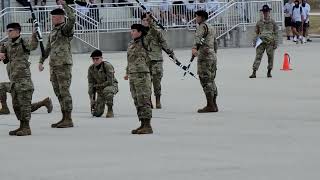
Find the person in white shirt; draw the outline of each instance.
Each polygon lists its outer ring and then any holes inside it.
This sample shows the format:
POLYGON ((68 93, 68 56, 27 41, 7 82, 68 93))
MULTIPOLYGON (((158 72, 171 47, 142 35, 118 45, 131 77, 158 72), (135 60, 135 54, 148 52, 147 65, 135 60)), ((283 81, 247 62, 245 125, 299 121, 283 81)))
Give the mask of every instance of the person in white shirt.
POLYGON ((208 0, 207 11, 208 13, 212 12, 216 12, 219 8, 219 4, 218 0, 208 0))
POLYGON ((290 40, 291 35, 292 37, 291 32, 291 13, 293 6, 293 0, 289 0, 284 6, 283 9, 284 7, 285 21, 285 26, 286 30, 287 40, 290 40))
POLYGON ((308 5, 307 0, 303 0, 301 5, 304 11, 305 16, 305 20, 303 26, 303 32, 304 42, 309 41, 307 42, 312 42, 312 41, 309 37, 308 33, 310 25, 310 18, 309 20, 311 8, 309 4, 308 5), (304 40, 307 39, 306 41, 304 40))
POLYGON ((302 32, 304 31, 302 31, 304 19, 304 12, 302 6, 300 6, 299 0, 295 0, 294 4, 295 4, 292 9, 291 17, 292 21, 292 28, 294 37, 293 41, 298 43, 298 38, 303 44, 303 39, 302 32))

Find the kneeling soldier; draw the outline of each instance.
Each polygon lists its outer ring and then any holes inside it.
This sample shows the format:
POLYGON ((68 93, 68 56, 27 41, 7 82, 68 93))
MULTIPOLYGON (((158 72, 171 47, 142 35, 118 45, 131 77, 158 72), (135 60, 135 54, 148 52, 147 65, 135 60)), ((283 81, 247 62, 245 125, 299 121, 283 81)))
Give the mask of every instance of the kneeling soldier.
POLYGON ((103 61, 102 53, 99 49, 92 52, 91 56, 93 63, 88 70, 88 83, 89 89, 88 91, 90 99, 91 107, 91 112, 94 117, 99 117, 104 113, 105 105, 106 103, 108 107, 107 115, 106 113, 106 118, 114 117, 113 110, 113 99, 115 95, 118 91, 118 84, 117 80, 114 75, 114 68, 109 62, 103 61), (94 97, 97 93, 97 99, 94 97))

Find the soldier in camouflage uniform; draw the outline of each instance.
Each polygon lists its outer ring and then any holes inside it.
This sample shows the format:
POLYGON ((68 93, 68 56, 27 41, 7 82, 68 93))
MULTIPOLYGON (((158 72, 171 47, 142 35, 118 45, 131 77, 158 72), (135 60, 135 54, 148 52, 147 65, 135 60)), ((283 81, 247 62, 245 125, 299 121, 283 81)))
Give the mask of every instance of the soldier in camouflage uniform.
MULTIPOLYGON (((1 82, 0 85, 0 105, 1 103, 0 115, 9 114, 10 114, 10 111, 7 105, 7 93, 11 93, 11 89, 10 82, 1 82)), ((31 104, 31 112, 33 112, 40 108, 40 107, 44 106, 47 108, 47 112, 50 113, 52 112, 53 108, 52 102, 50 98, 48 97, 43 100, 39 102, 31 104)), ((10 76, 10 64, 8 61, 6 68, 8 75, 9 78, 10 76)), ((5 47, 0 45, 0 48, 5 47)), ((0 51, 2 51, 1 48, 0 51)))
POLYGON ((114 117, 113 110, 113 99, 115 95, 118 91, 118 84, 117 80, 114 75, 114 68, 109 62, 103 61, 102 53, 99 49, 92 52, 91 56, 93 63, 88 70, 88 93, 90 98, 91 108, 93 110, 92 115, 96 117, 100 117, 104 112, 105 106, 107 103, 108 110, 106 116, 108 118, 114 117), (97 98, 95 101, 95 94, 97 94, 97 98))
MULTIPOLYGON (((9 82, 4 82, 0 83, 0 101, 2 109, 1 107, 0 111, 0 115, 9 114, 10 114, 10 111, 7 105, 7 93, 11 93, 10 86, 11 83, 9 82)), ((33 112, 44 106, 45 107, 47 108, 47 112, 50 113, 52 112, 53 108, 52 102, 50 98, 48 97, 41 101, 34 103, 31 104, 31 112, 33 112)))
POLYGON ((125 80, 129 79, 130 89, 137 111, 138 118, 141 123, 140 127, 131 131, 132 134, 152 134, 153 132, 150 122, 152 117, 152 113, 150 100, 151 96, 151 80, 150 71, 149 66, 150 68, 150 60, 147 53, 147 48, 144 42, 144 34, 145 36, 144 27, 140 24, 133 24, 131 27, 131 34, 132 40, 129 45, 127 52, 127 60, 128 62, 126 72, 125 80))
POLYGON ((268 58, 268 68, 267 77, 272 78, 271 71, 273 67, 274 56, 274 52, 278 45, 278 27, 274 20, 270 18, 270 10, 272 10, 268 5, 264 5, 262 9, 260 11, 264 12, 263 13, 263 19, 257 22, 256 27, 256 35, 253 40, 253 45, 255 48, 256 44, 257 38, 261 38, 262 42, 256 49, 256 55, 255 60, 253 64, 253 70, 252 75, 248 78, 256 78, 256 72, 259 68, 264 51, 266 51, 268 58))
POLYGON ((50 56, 50 80, 52 83, 54 91, 59 101, 62 113, 62 119, 58 122, 51 125, 52 128, 66 128, 73 127, 73 121, 72 123, 71 113, 73 108, 72 103, 72 98, 70 92, 70 88, 72 76, 72 66, 73 62, 72 60, 71 45, 70 43, 73 37, 75 21, 75 14, 71 7, 68 6, 63 0, 59 0, 59 3, 62 3, 63 9, 55 9, 51 11, 52 20, 54 27, 50 34, 49 33, 48 42, 45 51, 45 55, 40 58, 39 66, 39 70, 43 71, 44 67, 43 66, 44 61, 50 56), (65 14, 64 10, 65 10, 68 17, 67 23, 64 17, 65 14))
POLYGON ((7 29, 9 40, 0 51, 0 60, 4 61, 5 64, 9 62, 8 69, 10 82, 12 101, 13 107, 17 118, 20 122, 20 127, 17 129, 9 132, 9 135, 24 136, 31 135, 31 131, 29 123, 31 118, 31 106, 32 96, 34 89, 33 83, 31 79, 30 64, 29 60, 30 51, 35 50, 38 45, 38 41, 34 32, 30 40, 20 37, 21 28, 20 24, 16 23, 12 23, 7 25, 7 29))
POLYGON ((196 11, 196 20, 199 25, 196 30, 192 50, 192 56, 198 56, 198 60, 197 65, 199 78, 205 94, 206 95, 207 105, 203 108, 198 110, 199 113, 218 112, 218 107, 216 103, 216 99, 218 94, 216 85, 214 80, 216 76, 217 64, 217 59, 216 55, 217 51, 217 41, 215 36, 215 32, 212 26, 211 26, 205 22, 208 18, 208 13, 202 10, 196 11))
POLYGON ((143 14, 141 18, 142 19, 142 23, 145 27, 147 31, 147 35, 145 37, 145 41, 147 45, 149 48, 148 55, 151 61, 150 64, 150 72, 153 85, 154 93, 154 94, 156 98, 156 107, 157 109, 161 109, 161 104, 160 100, 161 94, 161 80, 163 76, 163 61, 162 50, 163 50, 168 54, 172 56, 174 56, 172 49, 169 49, 169 48, 165 39, 161 31, 157 30, 155 25, 149 15, 150 14, 143 14))

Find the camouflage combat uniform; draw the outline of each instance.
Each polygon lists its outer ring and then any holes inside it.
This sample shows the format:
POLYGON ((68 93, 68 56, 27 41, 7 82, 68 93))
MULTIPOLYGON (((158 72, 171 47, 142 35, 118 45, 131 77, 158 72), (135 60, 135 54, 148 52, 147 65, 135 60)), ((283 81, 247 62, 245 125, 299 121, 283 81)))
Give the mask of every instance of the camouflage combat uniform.
POLYGON ((69 6, 64 4, 63 7, 68 17, 67 22, 59 25, 56 25, 50 33, 48 38, 48 42, 45 51, 45 56, 41 58, 39 63, 43 64, 46 58, 50 57, 50 63, 49 61, 50 69, 50 81, 52 82, 53 88, 55 93, 58 98, 63 116, 62 120, 56 124, 52 124, 52 127, 64 128, 65 127, 72 127, 73 125, 71 117, 71 113, 73 108, 72 103, 72 98, 70 93, 70 89, 72 76, 72 65, 73 65, 71 49, 71 41, 73 37, 75 21, 75 15, 74 11, 69 6), (65 119, 67 121, 62 121, 65 119))
MULTIPOLYGON (((5 114, 10 114, 9 107, 8 109, 7 102, 7 93, 11 93, 11 83, 9 82, 1 82, 0 85, 0 99, 2 107, 0 111, 0 115, 5 114)), ((48 97, 43 100, 35 103, 32 103, 31 106, 31 112, 33 112, 37 110, 41 107, 44 106, 47 108, 47 112, 50 113, 52 112, 53 108, 52 102, 50 98, 48 97)), ((10 65, 9 64, 11 63, 8 62, 6 67, 9 78, 10 76, 10 68, 9 70, 10 65)))
POLYGON ((274 59, 274 51, 275 49, 278 45, 278 27, 274 20, 270 18, 265 20, 263 18, 257 22, 256 27, 256 35, 253 40, 253 42, 254 46, 258 37, 262 40, 262 42, 256 49, 256 56, 253 65, 253 71, 257 71, 260 65, 261 61, 264 51, 266 51, 268 58, 268 65, 267 69, 272 71, 274 59))
MULTIPOLYGON (((10 114, 10 112, 7 105, 7 93, 11 93, 11 83, 9 82, 1 82, 0 85, 0 100, 1 106, 0 115, 5 114, 10 114)), ((6 62, 7 64, 6 68, 8 75, 9 78, 10 76, 10 72, 9 74, 10 68, 9 70, 10 66, 9 67, 10 62, 6 62)), ((4 52, 5 51, 4 46, 0 46, 0 52, 4 52)))
POLYGON ((137 110, 138 117, 141 122, 141 126, 137 129, 132 131, 133 134, 145 134, 144 131, 145 129, 141 128, 145 125, 147 125, 147 131, 153 133, 150 125, 150 121, 152 117, 152 113, 150 100, 151 96, 151 83, 150 68, 149 70, 150 64, 150 60, 147 54, 147 51, 143 39, 139 38, 131 41, 128 47, 127 54, 127 62, 128 60, 127 69, 127 74, 129 78, 130 90, 135 105, 137 110))
MULTIPOLYGON (((149 49, 148 54, 149 57, 151 61, 150 64, 150 69, 151 77, 153 85, 154 93, 158 101, 159 101, 161 94, 161 80, 163 76, 163 62, 162 49, 169 54, 171 54, 172 50, 168 48, 167 42, 166 41, 161 31, 157 30, 155 25, 149 20, 150 26, 150 27, 146 36, 145 37, 145 41, 149 49)), ((161 108, 161 106, 160 102, 157 103, 157 108, 161 108)))
POLYGON ((207 101, 212 101, 212 98, 214 98, 214 103, 216 106, 215 99, 218 94, 217 88, 215 82, 216 73, 217 67, 217 59, 216 55, 217 51, 217 41, 215 36, 215 32, 212 26, 204 22, 202 22, 197 28, 195 35, 193 44, 193 48, 197 49, 198 47, 198 53, 197 70, 203 90, 207 98, 207 101))
POLYGON ((96 106, 93 115, 99 117, 104 113, 105 105, 106 103, 108 107, 108 111, 113 105, 113 99, 115 95, 118 91, 118 82, 114 75, 114 69, 112 65, 108 62, 102 62, 100 65, 96 66, 94 64, 89 67, 88 72, 88 93, 90 97, 90 99, 93 99, 93 96, 96 90, 97 95, 96 106))
POLYGON ((31 79, 30 64, 29 60, 30 51, 35 50, 38 45, 38 41, 34 33, 31 40, 20 37, 14 41, 10 40, 5 44, 5 46, 1 51, 6 54, 7 59, 5 63, 9 61, 8 68, 10 83, 10 87, 12 99, 13 108, 15 112, 17 118, 20 122, 20 127, 16 130, 8 132, 11 135, 20 135, 18 136, 27 135, 31 135, 31 131, 30 129, 29 122, 31 118, 31 106, 32 96, 34 89, 33 83, 31 79))

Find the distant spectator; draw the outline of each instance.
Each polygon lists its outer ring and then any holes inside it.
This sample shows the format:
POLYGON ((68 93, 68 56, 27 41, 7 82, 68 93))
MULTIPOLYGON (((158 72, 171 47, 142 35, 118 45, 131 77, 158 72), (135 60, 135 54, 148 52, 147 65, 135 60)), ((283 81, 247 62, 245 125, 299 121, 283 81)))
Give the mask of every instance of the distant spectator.
POLYGON ((209 0, 207 4, 208 4, 207 7, 207 11, 208 13, 212 13, 216 12, 219 8, 219 4, 218 0, 209 0))
POLYGON ((160 18, 162 23, 167 22, 167 19, 169 18, 168 14, 169 16, 169 9, 170 5, 168 1, 169 0, 162 0, 161 4, 160 5, 160 18))
POLYGON ((29 4, 27 0, 16 0, 17 2, 21 4, 21 5, 27 7, 25 6, 29 6, 29 4))
POLYGON ((186 12, 186 7, 183 1, 173 1, 172 4, 172 14, 171 12, 173 20, 172 25, 179 25, 186 24, 186 17, 184 15, 186 12))
POLYGON ((304 40, 307 39, 306 41, 311 42, 313 41, 309 38, 309 34, 308 31, 309 33, 310 21, 310 14, 311 8, 309 4, 308 5, 307 0, 303 0, 302 3, 302 7, 304 11, 305 19, 303 26, 303 32, 304 40))
POLYGON ((99 11, 98 7, 95 3, 95 0, 89 0, 89 4, 90 2, 89 6, 88 4, 89 10, 88 16, 97 21, 98 22, 100 21, 99 16, 99 11))
POLYGON ((206 0, 199 0, 196 4, 196 10, 202 10, 207 11, 207 7, 206 0))
POLYGON ((300 40, 302 44, 303 42, 303 38, 302 34, 303 30, 302 28, 304 20, 304 11, 302 7, 299 2, 299 0, 295 0, 295 5, 293 7, 291 17, 293 25, 292 27, 294 37, 293 41, 298 43, 298 40, 300 40))
POLYGON ((291 13, 293 6, 293 0, 289 0, 284 6, 285 22, 285 26, 286 30, 287 40, 290 40, 291 35, 292 37, 291 32, 291 13))
POLYGON ((40 0, 40 3, 41 7, 39 7, 39 22, 41 26, 41 28, 45 31, 49 30, 50 28, 46 26, 50 25, 48 24, 49 16, 48 11, 46 11, 46 0, 40 0))
POLYGON ((189 0, 186 4, 186 8, 187 14, 186 12, 187 16, 187 20, 189 21, 193 19, 196 11, 196 3, 195 5, 194 0, 189 0))

